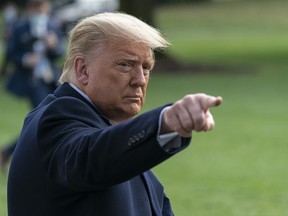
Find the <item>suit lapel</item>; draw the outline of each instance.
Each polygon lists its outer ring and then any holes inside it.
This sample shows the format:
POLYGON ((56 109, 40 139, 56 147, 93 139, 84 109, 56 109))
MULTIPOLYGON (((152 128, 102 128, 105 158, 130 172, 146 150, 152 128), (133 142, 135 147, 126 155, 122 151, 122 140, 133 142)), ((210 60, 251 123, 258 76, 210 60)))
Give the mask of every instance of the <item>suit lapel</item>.
POLYGON ((155 215, 158 216, 162 216, 163 201, 164 195, 164 191, 163 187, 158 180, 151 171, 150 171, 143 173, 143 179, 146 186, 149 198, 151 203, 152 209, 155 215))

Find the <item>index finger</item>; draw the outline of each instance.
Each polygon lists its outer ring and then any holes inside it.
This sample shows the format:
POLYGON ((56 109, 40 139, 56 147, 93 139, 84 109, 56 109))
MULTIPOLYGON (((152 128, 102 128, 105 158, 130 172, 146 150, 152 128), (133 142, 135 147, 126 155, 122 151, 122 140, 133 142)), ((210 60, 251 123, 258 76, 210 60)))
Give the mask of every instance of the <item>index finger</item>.
POLYGON ((223 102, 223 98, 221 96, 213 97, 215 96, 206 95, 202 95, 199 97, 199 101, 201 105, 201 106, 204 110, 209 109, 211 107, 215 107, 219 106, 223 102))

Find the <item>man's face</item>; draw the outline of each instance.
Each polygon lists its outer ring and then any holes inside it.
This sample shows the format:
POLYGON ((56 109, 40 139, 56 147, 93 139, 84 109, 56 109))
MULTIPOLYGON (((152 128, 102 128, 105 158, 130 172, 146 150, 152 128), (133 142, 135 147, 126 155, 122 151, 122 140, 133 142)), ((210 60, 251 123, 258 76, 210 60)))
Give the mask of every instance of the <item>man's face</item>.
POLYGON ((150 71, 154 65, 154 60, 152 52, 150 48, 142 43, 138 43, 122 40, 106 41, 100 52, 92 58, 90 59, 87 67, 88 79, 88 83, 84 87, 84 91, 96 106, 113 122, 120 122, 128 119, 138 114, 144 104, 145 100, 150 71))

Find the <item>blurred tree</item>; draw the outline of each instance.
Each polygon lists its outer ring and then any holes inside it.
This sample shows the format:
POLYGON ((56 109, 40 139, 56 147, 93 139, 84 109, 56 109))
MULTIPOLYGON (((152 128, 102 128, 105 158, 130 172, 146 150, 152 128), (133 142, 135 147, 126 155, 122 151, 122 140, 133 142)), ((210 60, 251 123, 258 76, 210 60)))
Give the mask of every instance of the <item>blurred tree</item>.
MULTIPOLYGON (((120 11, 130 14, 144 21, 152 26, 157 27, 155 26, 154 11, 157 2, 158 3, 163 3, 163 0, 160 2, 160 0, 120 0, 120 11)), ((170 56, 166 53, 160 52, 156 52, 157 63, 155 66, 155 71, 175 72, 179 71, 190 70, 192 65, 185 65, 181 62, 170 56)), ((192 66, 193 70, 195 66, 192 66)))
POLYGON ((120 0, 120 11, 122 11, 132 15, 140 19, 153 26, 154 26, 154 6, 155 0, 120 0))
POLYGON ((23 7, 25 5, 26 1, 27 0, 1 0, 0 2, 0 6, 1 10, 7 3, 12 3, 18 6, 19 7, 23 7))
POLYGON ((184 3, 197 3, 206 2, 210 2, 213 0, 157 0, 158 2, 165 3, 173 4, 184 3))

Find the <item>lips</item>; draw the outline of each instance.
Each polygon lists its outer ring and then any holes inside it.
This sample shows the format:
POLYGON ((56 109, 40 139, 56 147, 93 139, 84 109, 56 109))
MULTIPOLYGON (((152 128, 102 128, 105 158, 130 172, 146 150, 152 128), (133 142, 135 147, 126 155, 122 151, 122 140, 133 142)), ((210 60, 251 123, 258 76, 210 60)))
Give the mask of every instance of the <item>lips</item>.
POLYGON ((139 99, 140 101, 142 97, 139 95, 133 95, 129 96, 126 96, 125 98, 132 101, 137 101, 138 103, 139 99))
POLYGON ((141 96, 128 96, 125 98, 132 99, 141 99, 141 96))

